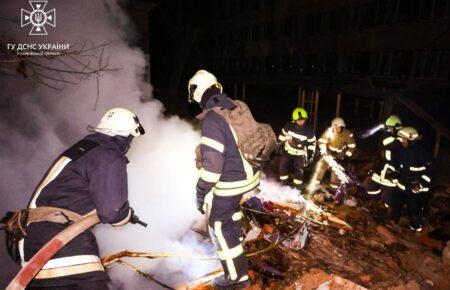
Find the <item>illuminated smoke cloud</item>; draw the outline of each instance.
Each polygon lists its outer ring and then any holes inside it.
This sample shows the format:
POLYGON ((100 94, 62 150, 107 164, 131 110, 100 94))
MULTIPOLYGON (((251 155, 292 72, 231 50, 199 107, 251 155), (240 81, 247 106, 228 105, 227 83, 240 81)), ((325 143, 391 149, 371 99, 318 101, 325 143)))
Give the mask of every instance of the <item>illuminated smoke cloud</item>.
MULTIPOLYGON (((25 206, 34 188, 52 161, 59 153, 85 135, 87 125, 95 125, 106 110, 112 107, 123 106, 137 113, 145 127, 147 134, 135 140, 128 155, 131 162, 128 166, 130 201, 136 212, 150 226, 146 229, 132 224, 120 229, 100 225, 96 230, 102 256, 123 250, 211 254, 209 244, 198 240, 189 229, 193 222, 200 218, 195 206, 195 184, 198 174, 194 164, 194 149, 199 141, 199 134, 187 123, 177 117, 167 118, 162 116, 163 107, 161 103, 151 99, 151 86, 143 80, 148 64, 145 56, 140 49, 132 45, 134 33, 131 22, 115 1, 62 0, 49 2, 50 8, 57 8, 57 28, 50 28, 48 38, 31 37, 15 22, 2 21, 2 30, 7 31, 9 37, 20 43, 31 43, 40 40, 46 43, 79 43, 87 39, 97 44, 109 43, 104 53, 109 57, 110 67, 120 68, 116 71, 104 73, 100 80, 100 95, 96 111, 92 110, 96 101, 97 83, 96 79, 83 80, 79 85, 66 87, 62 92, 34 84, 30 80, 17 77, 0 77, 2 96, 0 100, 0 136, 2 147, 0 151, 0 195, 2 199, 0 213, 21 208, 25 206), (150 101, 142 104, 143 99, 150 101)), ((216 267, 217 263, 171 259, 130 261, 145 270, 171 285, 175 285, 216 267)), ((117 289, 121 287, 128 289, 157 288, 130 271, 117 264, 110 272, 117 289)), ((2 274, 0 289, 4 287, 16 270, 7 257, 2 243, 0 247, 0 270, 2 274)), ((24 1, 8 0, 8 4, 3 2, 0 17, 8 19, 15 14, 17 21, 24 1)))

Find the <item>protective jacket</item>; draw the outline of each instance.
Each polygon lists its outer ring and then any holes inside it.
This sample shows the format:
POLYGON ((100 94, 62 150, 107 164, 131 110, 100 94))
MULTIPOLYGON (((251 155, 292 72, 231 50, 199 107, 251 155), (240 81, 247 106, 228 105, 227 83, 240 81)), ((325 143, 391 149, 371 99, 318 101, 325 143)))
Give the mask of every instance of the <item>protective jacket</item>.
POLYGON ((200 149, 201 153, 200 172, 200 177, 197 184, 197 200, 203 200, 208 193, 207 210, 208 222, 212 235, 212 239, 218 249, 218 254, 227 279, 234 281, 243 281, 248 280, 247 272, 248 267, 243 248, 242 215, 240 208, 240 201, 243 194, 259 186, 260 172, 254 170, 250 164, 244 159, 238 147, 237 137, 233 130, 223 117, 210 109, 216 107, 231 111, 236 105, 224 94, 216 94, 207 100, 203 106, 204 110, 210 110, 201 114, 202 118, 200 149))
POLYGON ((417 231, 422 231, 422 213, 424 206, 425 196, 430 190, 431 179, 429 174, 431 165, 431 159, 419 143, 415 142, 410 143, 408 147, 403 147, 400 140, 395 142, 392 151, 392 158, 391 163, 397 174, 397 180, 395 180, 398 189, 393 195, 389 206, 392 208, 392 218, 395 222, 399 221, 402 211, 403 205, 406 204, 410 223, 410 229, 417 231))
MULTIPOLYGON (((85 215, 96 209, 101 222, 119 226, 127 223, 131 214, 128 201, 127 174, 126 169, 127 160, 124 154, 123 148, 128 148, 126 140, 97 133, 86 136, 82 141, 91 144, 93 148, 76 160, 72 160, 63 154, 57 159, 44 177, 34 193, 29 204, 30 208, 46 206, 62 208, 72 211, 80 215, 85 215)), ((62 249, 45 265, 32 282, 30 286, 49 287, 55 287, 74 284, 89 281, 99 281, 107 279, 98 254, 98 248, 94 234, 90 231, 86 231, 77 237, 62 249)), ((47 242, 72 222, 68 220, 66 224, 57 223, 46 221, 32 223, 28 225, 26 230, 27 234, 21 245, 23 262, 30 260, 37 251, 47 242)))
POLYGON ((283 182, 288 182, 291 172, 293 175, 293 183, 300 188, 302 187, 303 181, 304 170, 314 157, 316 146, 316 138, 311 128, 307 125, 299 126, 295 121, 293 121, 288 123, 284 126, 278 139, 283 142, 284 154, 281 155, 279 165, 279 179, 283 182))
POLYGON ((316 138, 313 131, 310 127, 306 125, 300 126, 294 121, 293 121, 286 124, 283 128, 281 133, 278 138, 280 141, 284 142, 284 149, 287 154, 293 156, 305 156, 308 160, 313 157, 315 152, 316 146, 316 138))
MULTIPOLYGON (((212 190, 215 195, 220 196, 231 196, 240 195, 256 188, 259 184, 260 172, 254 170, 250 164, 244 159, 237 145, 237 138, 232 129, 222 116, 211 110, 202 119, 200 148, 202 159, 200 171, 200 177, 197 184, 197 196, 204 196, 212 190)), ((232 110, 235 106, 231 100, 224 94, 218 94, 209 99, 204 108, 206 110, 216 107, 232 110)))
POLYGON ((338 160, 342 160, 346 157, 351 157, 356 149, 356 144, 352 133, 348 129, 344 128, 342 129, 341 133, 337 134, 331 132, 331 128, 330 128, 324 132, 319 140, 319 147, 321 151, 326 152, 338 160))
POLYGON ((369 184, 368 193, 374 195, 381 193, 380 185, 393 188, 397 186, 396 181, 396 171, 392 164, 393 148, 399 145, 401 146, 400 141, 392 134, 385 134, 382 138, 382 144, 383 148, 382 153, 383 164, 377 168, 371 178, 371 181, 375 183, 369 184))
POLYGON ((414 193, 427 192, 431 189, 429 187, 431 180, 430 175, 431 159, 419 142, 411 142, 407 148, 403 147, 400 142, 396 142, 395 146, 392 149, 393 153, 391 162, 393 166, 398 174, 397 179, 398 177, 397 184, 398 188, 404 191, 407 191, 418 190, 414 193))

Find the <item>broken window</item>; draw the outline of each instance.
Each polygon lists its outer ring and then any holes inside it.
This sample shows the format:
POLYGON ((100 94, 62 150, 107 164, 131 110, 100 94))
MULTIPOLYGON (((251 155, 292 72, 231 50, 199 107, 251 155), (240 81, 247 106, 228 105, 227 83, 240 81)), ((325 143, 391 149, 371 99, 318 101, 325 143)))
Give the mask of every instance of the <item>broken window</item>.
POLYGON ((259 41, 261 38, 261 33, 260 26, 256 25, 255 25, 252 30, 252 40, 255 41, 259 41))
POLYGON ((434 50, 432 51, 428 51, 426 54, 425 63, 423 72, 423 76, 426 78, 436 78, 437 69, 439 61, 440 51, 434 50))
POLYGON ((447 7, 448 0, 435 0, 434 7, 433 18, 435 18, 436 19, 445 17, 446 12, 448 5, 447 7))
MULTIPOLYGON (((400 0, 399 8, 398 13, 398 20, 399 22, 410 23, 418 21, 419 17, 419 13, 421 9, 420 0, 400 0)), ((432 0, 427 0, 424 2, 430 3, 430 1, 432 6, 432 0)))
POLYGON ((341 22, 341 27, 342 25, 341 31, 349 28, 350 24, 350 16, 351 14, 349 9, 345 8, 342 8, 338 10, 339 18, 341 22))
POLYGON ((284 36, 289 37, 293 37, 297 32, 297 17, 294 16, 289 18, 284 22, 284 36))
POLYGON ((437 77, 440 79, 449 79, 450 77, 450 50, 445 50, 441 52, 439 66, 438 65, 437 77))
POLYGON ((423 68, 424 66, 425 60, 426 54, 425 56, 425 51, 416 51, 414 55, 414 65, 412 77, 422 77, 423 68))
POLYGON ((328 53, 326 56, 325 64, 325 68, 324 71, 328 73, 336 73, 337 65, 337 58, 335 54, 333 53, 328 53))
POLYGON ((420 20, 427 20, 431 18, 432 11, 433 7, 433 0, 423 0, 421 1, 420 14, 420 20))
POLYGON ((263 34, 263 39, 264 39, 268 40, 273 38, 274 32, 273 27, 273 23, 267 23, 264 25, 263 34))
POLYGON ((408 78, 411 72, 412 62, 412 52, 410 51, 399 51, 394 53, 393 54, 392 59, 392 63, 391 76, 395 76, 403 78, 408 78))
POLYGON ((314 14, 310 14, 305 17, 305 21, 304 25, 305 31, 306 34, 313 35, 321 31, 322 20, 322 16, 320 13, 316 13, 314 14))
POLYGON ((370 63, 370 53, 359 53, 356 58, 355 69, 354 67, 354 72, 359 73, 363 75, 367 75, 369 73, 370 63))
POLYGON ((359 19, 361 7, 357 6, 358 7, 353 7, 352 11, 351 22, 351 28, 354 29, 358 28, 359 24, 359 19))
POLYGON ((315 34, 314 33, 314 15, 310 14, 305 16, 304 25, 305 33, 309 35, 315 34))
POLYGON ((318 60, 317 55, 313 54, 311 54, 307 56, 306 61, 305 74, 309 75, 310 74, 315 73, 317 69, 318 63, 317 64, 318 60))
POLYGON ((388 0, 379 0, 378 2, 377 11, 376 24, 378 25, 382 25, 386 23, 386 17, 388 0))
POLYGON ((386 24, 392 24, 397 20, 398 8, 399 4, 399 0, 389 0, 387 9, 386 20, 386 24))
POLYGON ((292 55, 283 55, 282 58, 282 69, 281 67, 282 72, 286 73, 290 73, 293 72, 294 67, 293 63, 293 59, 292 55))
POLYGON ((363 28, 368 28, 374 26, 375 22, 377 5, 376 1, 372 1, 367 4, 362 6, 361 6, 359 11, 360 15, 360 27, 363 28))

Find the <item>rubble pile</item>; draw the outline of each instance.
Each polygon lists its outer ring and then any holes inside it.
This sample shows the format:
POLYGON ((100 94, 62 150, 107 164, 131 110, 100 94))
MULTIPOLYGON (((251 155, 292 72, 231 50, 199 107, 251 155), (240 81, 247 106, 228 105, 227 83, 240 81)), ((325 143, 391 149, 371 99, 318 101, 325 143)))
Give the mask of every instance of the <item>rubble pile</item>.
MULTIPOLYGON (((450 289, 450 243, 446 244, 430 236, 430 232, 413 233, 406 227, 381 222, 382 210, 373 208, 371 204, 360 204, 356 206, 328 204, 316 205, 302 198, 295 200, 289 198, 269 200, 270 196, 263 193, 249 199, 242 205, 247 223, 246 249, 251 267, 250 276, 254 283, 250 289, 387 289, 395 290, 408 289, 450 289)), ((193 289, 209 289, 204 286, 198 286, 193 289)))

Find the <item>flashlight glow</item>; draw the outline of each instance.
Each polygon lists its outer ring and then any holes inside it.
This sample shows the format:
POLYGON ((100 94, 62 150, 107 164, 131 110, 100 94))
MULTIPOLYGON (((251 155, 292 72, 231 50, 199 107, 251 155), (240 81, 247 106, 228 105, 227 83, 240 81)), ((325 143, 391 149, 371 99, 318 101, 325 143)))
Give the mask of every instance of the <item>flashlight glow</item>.
POLYGON ((379 131, 385 128, 385 125, 384 124, 380 124, 366 131, 362 136, 362 138, 367 138, 373 135, 379 131))

